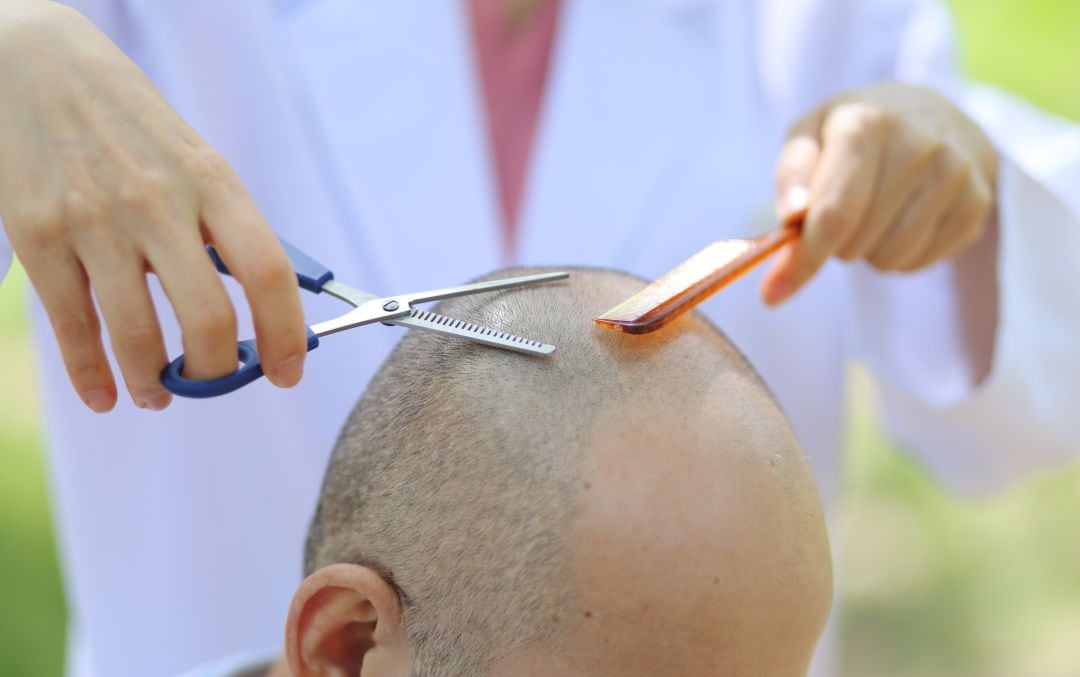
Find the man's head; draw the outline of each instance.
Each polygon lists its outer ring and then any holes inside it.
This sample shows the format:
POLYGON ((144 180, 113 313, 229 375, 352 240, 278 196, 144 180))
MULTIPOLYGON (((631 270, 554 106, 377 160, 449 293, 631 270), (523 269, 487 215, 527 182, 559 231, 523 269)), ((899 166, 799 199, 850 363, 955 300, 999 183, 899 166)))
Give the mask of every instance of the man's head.
POLYGON ((627 336, 593 326, 591 318, 641 287, 641 281, 615 272, 575 269, 569 281, 447 301, 440 312, 554 344, 558 350, 549 358, 534 358, 415 331, 403 339, 369 386, 341 434, 330 464, 308 541, 305 580, 290 609, 285 648, 293 674, 349 673, 438 675, 796 675, 804 673, 827 614, 831 593, 831 567, 820 505, 806 463, 782 414, 751 367, 721 333, 695 314, 652 336, 627 336))

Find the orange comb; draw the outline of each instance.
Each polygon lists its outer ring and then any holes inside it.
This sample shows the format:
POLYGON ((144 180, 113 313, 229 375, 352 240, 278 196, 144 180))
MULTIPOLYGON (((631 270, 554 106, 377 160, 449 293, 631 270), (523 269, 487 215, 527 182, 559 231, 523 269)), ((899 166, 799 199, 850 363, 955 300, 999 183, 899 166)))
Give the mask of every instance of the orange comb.
POLYGON ((714 294, 751 270, 799 235, 806 212, 802 210, 790 215, 781 226, 753 240, 732 239, 714 242, 633 296, 614 307, 594 320, 598 325, 632 334, 641 334, 653 332, 693 309, 714 294))

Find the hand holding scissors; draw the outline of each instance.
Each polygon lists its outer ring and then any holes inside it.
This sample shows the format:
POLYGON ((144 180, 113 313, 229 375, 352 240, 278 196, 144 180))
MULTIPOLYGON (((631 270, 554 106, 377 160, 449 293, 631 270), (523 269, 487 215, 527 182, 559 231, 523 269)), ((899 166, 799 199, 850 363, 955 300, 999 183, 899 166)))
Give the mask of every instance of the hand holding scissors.
MULTIPOLYGON (((299 284, 303 289, 316 293, 324 292, 353 306, 352 310, 340 316, 308 327, 308 351, 317 347, 321 337, 356 327, 379 323, 399 325, 465 339, 490 346, 533 355, 547 355, 554 351, 554 346, 416 308, 415 304, 568 278, 569 274, 564 272, 544 273, 468 284, 446 288, 381 297, 338 282, 331 270, 288 243, 281 241, 291 261, 299 284)), ((255 343, 252 338, 238 343, 238 356, 241 364, 237 371, 219 378, 204 380, 188 379, 183 376, 184 356, 175 359, 162 371, 162 383, 170 392, 183 397, 204 398, 226 394, 252 382, 263 374, 255 343)), ((207 248, 219 272, 228 274, 228 269, 212 248, 207 248)))

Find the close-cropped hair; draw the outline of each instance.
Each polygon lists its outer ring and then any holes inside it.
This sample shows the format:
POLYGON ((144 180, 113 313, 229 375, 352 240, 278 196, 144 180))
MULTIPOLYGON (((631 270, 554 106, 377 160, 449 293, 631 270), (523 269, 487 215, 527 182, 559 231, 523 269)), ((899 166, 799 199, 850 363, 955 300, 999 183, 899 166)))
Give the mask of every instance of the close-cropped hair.
MULTIPOLYGON (((414 650, 414 675, 479 675, 494 661, 523 646, 536 643, 558 645, 557 626, 573 587, 570 537, 580 489, 581 466, 596 420, 647 411, 657 398, 704 395, 717 369, 735 371, 765 393, 764 385, 736 349, 698 315, 682 321, 713 336, 710 350, 688 350, 677 327, 646 340, 595 327, 591 318, 642 286, 642 280, 612 271, 573 269, 568 281, 447 300, 437 310, 500 330, 552 343, 558 348, 550 357, 532 357, 418 331, 406 334, 377 373, 345 424, 333 452, 307 542, 304 565, 307 573, 336 562, 360 563, 375 569, 396 587, 403 604, 403 619, 414 650)), ((489 278, 521 274, 531 271, 506 270, 489 278)))

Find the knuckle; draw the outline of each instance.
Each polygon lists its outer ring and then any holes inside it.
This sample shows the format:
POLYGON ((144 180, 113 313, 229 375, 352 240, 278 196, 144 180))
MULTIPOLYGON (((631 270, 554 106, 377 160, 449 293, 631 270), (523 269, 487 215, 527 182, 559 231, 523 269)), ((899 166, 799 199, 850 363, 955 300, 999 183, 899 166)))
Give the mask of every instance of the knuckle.
POLYGON ((273 289, 295 287, 295 273, 285 258, 281 256, 276 256, 257 261, 248 267, 247 274, 248 286, 256 290, 273 289))
POLYGON ((864 123, 870 130, 876 133, 888 136, 894 134, 899 127, 899 119, 893 112, 880 108, 874 107, 864 114, 867 118, 864 123))
POLYGON ((64 219, 61 208, 54 204, 35 208, 31 207, 22 209, 12 214, 9 220, 17 230, 20 240, 25 241, 27 245, 36 249, 42 249, 50 247, 63 239, 64 233, 64 219))
POLYGON ((119 328, 113 333, 114 348, 119 352, 127 354, 140 354, 148 352, 154 349, 160 341, 160 330, 156 323, 151 321, 131 322, 119 328))
POLYGON ((116 195, 119 203, 125 210, 140 213, 144 213, 151 210, 155 197, 150 191, 144 188, 140 182, 130 181, 119 186, 116 191, 116 195))
POLYGON ((87 362, 69 365, 69 374, 72 381, 81 384, 95 384, 104 381, 109 377, 109 373, 106 364, 97 360, 87 362))
POLYGON ((121 184, 116 191, 117 198, 120 204, 128 210, 144 214, 148 214, 156 212, 162 202, 169 194, 171 190, 170 182, 165 173, 159 170, 150 169, 141 171, 136 177, 121 184))
POLYGON ((862 255, 862 248, 854 244, 849 244, 836 253, 836 257, 846 262, 851 262, 857 260, 862 255))
POLYGON ((108 207, 105 197, 95 190, 88 190, 77 188, 69 188, 63 194, 61 200, 61 209, 65 220, 79 227, 95 226, 107 221, 108 207))
POLYGON ((235 336, 237 322, 234 310, 227 302, 204 306, 188 323, 184 328, 185 336, 202 344, 210 344, 230 340, 235 336))
POLYGON ((829 130, 831 134, 847 137, 853 141, 857 142, 866 140, 878 134, 891 132, 895 124, 891 114, 875 106, 864 104, 848 104, 837 109, 829 119, 829 130))
POLYGON ((827 203, 819 207, 817 214, 815 234, 820 243, 831 251, 835 248, 849 231, 853 225, 846 209, 837 204, 827 203))
POLYGON ((961 190, 973 183, 973 174, 971 166, 954 150, 946 147, 942 152, 940 161, 942 182, 952 190, 961 190))
POLYGON ((899 263, 895 254, 892 250, 882 248, 870 254, 866 260, 875 268, 881 271, 888 272, 892 272, 898 270, 899 263))
POLYGON ((927 172, 927 174, 938 175, 934 178, 940 177, 946 169, 946 161, 947 149, 944 143, 919 131, 908 131, 907 142, 911 150, 911 157, 910 170, 917 172, 927 172))
POLYGON ((53 322, 55 335, 62 342, 72 344, 84 344, 96 340, 99 335, 100 328, 96 319, 88 315, 80 314, 60 316, 53 322))
POLYGON ((209 146, 202 145, 188 152, 186 161, 189 170, 198 180, 208 183, 218 183, 231 179, 232 171, 226 160, 217 152, 209 146))
POLYGON ((893 263, 893 269, 898 272, 910 273, 928 266, 939 258, 940 254, 936 247, 927 246, 918 248, 907 252, 897 258, 893 263))
POLYGON ((937 139, 926 137, 923 142, 925 160, 932 170, 936 170, 944 177, 950 176, 956 169, 953 163, 952 153, 945 143, 937 139))
POLYGON ((302 358, 306 353, 306 341, 304 333, 291 328, 288 330, 281 330, 270 333, 266 342, 273 354, 278 359, 283 359, 297 356, 302 358))
POLYGON ((941 182, 942 189, 952 196, 963 195, 963 192, 972 190, 971 175, 970 169, 962 165, 957 165, 948 167, 944 170, 941 182))
POLYGON ((936 257, 928 257, 915 259, 899 264, 895 268, 895 272, 908 273, 912 273, 929 266, 936 261, 936 257))

